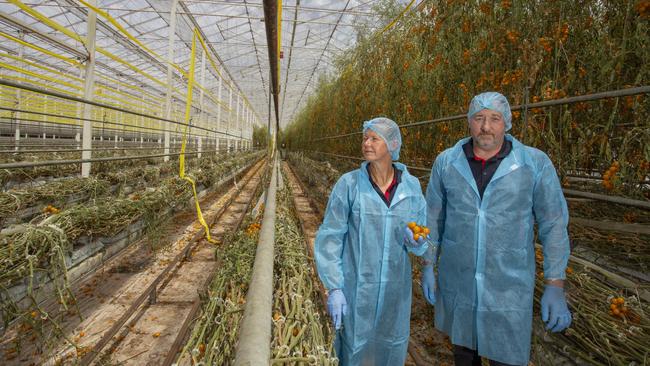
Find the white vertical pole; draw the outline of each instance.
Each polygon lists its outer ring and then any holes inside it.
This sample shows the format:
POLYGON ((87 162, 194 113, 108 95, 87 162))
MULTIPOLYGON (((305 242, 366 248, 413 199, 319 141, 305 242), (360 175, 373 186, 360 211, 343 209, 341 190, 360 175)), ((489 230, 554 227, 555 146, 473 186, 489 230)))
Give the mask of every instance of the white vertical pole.
MULTIPOLYGON (((170 19, 170 24, 168 46, 168 50, 167 81, 167 87, 165 107, 166 109, 165 118, 171 121, 172 111, 172 66, 174 59, 174 46, 176 22, 176 13, 178 2, 178 0, 173 0, 171 8, 170 19)), ((165 153, 164 162, 170 161, 168 155, 170 151, 170 137, 171 123, 165 122, 163 125, 165 129, 164 136, 164 155, 165 153)))
MULTIPOLYGON (((228 120, 226 129, 226 133, 228 133, 230 129, 230 125, 232 117, 232 97, 233 91, 231 86, 229 89, 229 99, 228 103, 229 109, 228 120)), ((227 147, 228 152, 230 152, 230 136, 226 136, 228 142, 227 147)))
MULTIPOLYGON (((220 103, 218 106, 217 113, 217 121, 215 127, 215 131, 219 131, 219 127, 221 123, 221 112, 223 107, 220 103)), ((223 79, 219 78, 218 83, 218 101, 222 103, 222 80, 223 79)), ((220 139, 218 138, 218 134, 219 133, 215 132, 215 136, 218 150, 220 147, 220 139)))
MULTIPOLYGON (((20 142, 20 135, 21 113, 16 111, 14 115, 15 117, 16 126, 15 133, 15 150, 18 151, 20 142)), ((21 109, 21 101, 22 93, 21 89, 16 89, 16 100, 15 104, 17 109, 21 109)), ((23 60, 24 54, 24 45, 20 44, 18 52, 18 57, 23 60)), ((24 41, 24 32, 21 31, 19 34, 19 39, 24 41)))
MULTIPOLYGON (((239 124, 240 110, 240 97, 238 93, 236 96, 236 115, 234 128, 235 130, 236 131, 239 124)), ((235 148, 239 147, 238 146, 238 141, 234 141, 235 145, 235 148)))
MULTIPOLYGON (((139 128, 140 144, 140 148, 144 147, 143 146, 143 128, 145 123, 144 120, 144 116, 140 116, 139 120, 139 124, 140 130, 139 128)), ((142 85, 141 107, 140 112, 144 114, 145 112, 145 102, 144 85, 142 85)))
MULTIPOLYGON (((205 116, 204 95, 204 90, 203 87, 200 91, 199 104, 200 108, 200 112, 198 120, 197 126, 201 127, 205 127, 204 120, 205 116)), ((201 86, 205 87, 206 60, 206 53, 202 51, 201 64, 201 69, 200 80, 201 86)), ((200 159, 202 155, 202 138, 201 134, 202 132, 198 129, 198 135, 197 140, 198 144, 198 153, 197 158, 200 159)))
MULTIPOLYGON (((96 13, 88 8, 87 29, 86 48, 89 54, 89 59, 86 63, 85 67, 84 90, 84 98, 88 100, 93 100, 95 57, 96 19, 96 13)), ((92 108, 89 104, 83 104, 83 112, 82 149, 82 159, 90 159, 92 156, 91 147, 92 149, 92 125, 90 121, 92 108)), ((86 177, 90 176, 91 162, 82 163, 81 176, 86 177)), ((89 0, 88 3, 93 6, 96 6, 96 0, 89 0)))

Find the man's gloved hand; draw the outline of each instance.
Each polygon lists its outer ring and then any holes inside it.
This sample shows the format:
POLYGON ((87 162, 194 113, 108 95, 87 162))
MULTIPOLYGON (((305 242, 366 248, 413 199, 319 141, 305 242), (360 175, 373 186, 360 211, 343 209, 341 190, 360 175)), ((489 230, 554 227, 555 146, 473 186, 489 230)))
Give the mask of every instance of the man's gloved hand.
POLYGON ((329 292, 328 300, 327 301, 328 311, 332 319, 335 329, 337 330, 341 328, 342 319, 343 315, 347 315, 347 303, 344 295, 341 289, 334 289, 329 292))
POLYGON ((559 332, 569 327, 571 323, 572 317, 567 305, 565 293, 563 288, 551 285, 546 285, 545 290, 541 299, 541 320, 547 324, 546 329, 549 329, 553 332, 559 332))
POLYGON ((435 305, 436 300, 435 295, 435 285, 436 287, 435 275, 433 269, 433 265, 427 265, 422 268, 421 277, 421 284, 424 298, 432 305, 435 305))
POLYGON ((413 232, 409 227, 405 227, 404 234, 404 241, 406 245, 407 246, 411 248, 418 248, 425 244, 425 236, 421 235, 420 237, 419 235, 418 241, 414 240, 414 236, 413 232))

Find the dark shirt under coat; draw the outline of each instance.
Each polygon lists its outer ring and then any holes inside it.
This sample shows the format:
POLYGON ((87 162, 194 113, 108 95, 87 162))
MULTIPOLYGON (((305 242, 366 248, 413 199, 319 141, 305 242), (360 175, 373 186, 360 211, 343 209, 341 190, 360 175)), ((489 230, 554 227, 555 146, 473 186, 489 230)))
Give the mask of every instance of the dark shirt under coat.
POLYGON ((484 191, 491 180, 502 160, 509 154, 512 149, 512 142, 506 139, 505 139, 499 152, 494 156, 486 160, 476 156, 473 151, 473 140, 471 139, 467 143, 463 145, 463 149, 466 156, 477 186, 481 199, 483 198, 484 191))

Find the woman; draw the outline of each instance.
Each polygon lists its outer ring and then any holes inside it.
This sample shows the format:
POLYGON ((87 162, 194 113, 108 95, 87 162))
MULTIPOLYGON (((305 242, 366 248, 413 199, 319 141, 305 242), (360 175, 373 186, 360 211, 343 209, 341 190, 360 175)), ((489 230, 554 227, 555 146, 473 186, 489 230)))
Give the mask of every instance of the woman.
POLYGON ((422 256, 429 244, 404 240, 403 235, 407 222, 425 223, 426 205, 418 179, 409 174, 405 165, 397 162, 401 145, 399 126, 392 120, 385 118, 376 118, 364 123, 362 149, 365 160, 359 169, 344 174, 338 181, 331 192, 323 223, 318 231, 315 242, 315 258, 320 278, 329 292, 328 309, 337 331, 335 349, 342 365, 403 365, 406 357, 409 335, 411 300, 411 267, 408 250, 422 256))

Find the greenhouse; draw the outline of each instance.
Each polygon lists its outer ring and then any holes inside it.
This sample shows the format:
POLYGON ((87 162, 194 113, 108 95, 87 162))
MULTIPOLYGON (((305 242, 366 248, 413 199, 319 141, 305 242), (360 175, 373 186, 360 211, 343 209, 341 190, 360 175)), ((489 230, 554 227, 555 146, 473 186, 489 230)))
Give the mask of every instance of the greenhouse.
POLYGON ((0 365, 650 365, 650 0, 519 1, 487 0, 0 0, 0 365))

